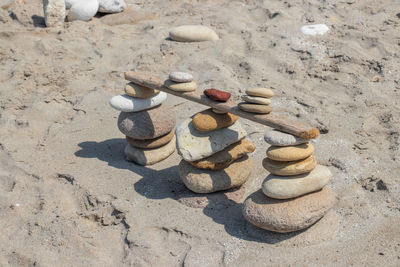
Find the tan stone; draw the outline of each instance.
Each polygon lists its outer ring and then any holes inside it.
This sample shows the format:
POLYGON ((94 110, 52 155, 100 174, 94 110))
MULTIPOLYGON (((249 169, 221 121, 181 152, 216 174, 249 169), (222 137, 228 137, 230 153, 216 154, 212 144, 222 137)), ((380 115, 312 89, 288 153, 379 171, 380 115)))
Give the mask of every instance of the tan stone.
POLYGON ((132 161, 140 165, 152 165, 161 161, 169 157, 175 151, 175 147, 176 143, 174 138, 169 143, 163 146, 153 149, 148 149, 138 148, 134 147, 129 144, 125 147, 125 154, 128 160, 132 161))
POLYGON ((137 98, 148 98, 155 95, 161 91, 157 90, 141 86, 133 83, 131 82, 125 85, 125 93, 130 96, 137 98))
POLYGON ((270 98, 274 96, 274 92, 270 89, 266 88, 251 88, 246 90, 246 94, 247 94, 251 96, 270 98))
POLYGON ((270 146, 267 151, 266 153, 267 157, 273 160, 280 161, 295 161, 307 158, 308 157, 314 152, 314 148, 312 144, 310 143, 304 143, 306 144, 302 144, 294 146, 288 146, 284 147, 276 146, 270 146))
POLYGON ((207 132, 231 126, 233 124, 237 121, 239 117, 235 115, 230 113, 222 114, 217 114, 213 112, 212 113, 212 109, 208 109, 198 113, 193 117, 192 122, 193 126, 199 131, 203 132, 207 132))
POLYGON ((200 160, 189 162, 188 163, 197 168, 202 169, 219 170, 224 168, 228 166, 233 162, 238 159, 255 150, 255 145, 251 142, 244 139, 240 141, 229 146, 223 150, 209 157, 200 160))
POLYGON ((174 82, 170 80, 166 80, 164 85, 168 88, 174 91, 181 92, 188 92, 195 91, 197 88, 197 84, 195 81, 180 83, 174 82))
POLYGON ((262 163, 264 168, 271 173, 276 175, 287 176, 297 175, 310 172, 316 167, 317 163, 315 156, 311 155, 305 159, 294 161, 278 161, 272 160, 268 158, 265 158, 262 163))
POLYGON ((160 147, 170 142, 174 137, 174 132, 173 130, 167 134, 154 139, 144 140, 135 139, 128 136, 126 136, 126 139, 129 144, 134 147, 141 148, 151 149, 160 147))
POLYGON ((271 112, 272 110, 272 108, 268 105, 257 104, 239 103, 238 105, 239 109, 240 109, 246 112, 262 114, 267 114, 271 112))
POLYGON ((267 230, 281 233, 297 231, 309 227, 325 215, 334 205, 336 201, 334 193, 325 186, 322 190, 292 199, 284 200, 273 199, 268 197, 260 190, 257 191, 249 196, 245 201, 243 205, 243 215, 247 221, 256 226, 267 230))
POLYGON ((272 101, 268 98, 262 97, 258 97, 246 95, 241 96, 242 100, 248 103, 261 104, 265 105, 269 105, 271 102, 272 101))

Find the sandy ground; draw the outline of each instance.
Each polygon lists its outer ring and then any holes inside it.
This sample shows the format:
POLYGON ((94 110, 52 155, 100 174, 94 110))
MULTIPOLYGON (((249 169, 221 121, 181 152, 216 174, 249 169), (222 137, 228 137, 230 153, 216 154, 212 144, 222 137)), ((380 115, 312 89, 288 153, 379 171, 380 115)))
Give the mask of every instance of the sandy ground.
MULTIPOLYGON (((127 1, 132 7, 149 20, 109 27, 96 17, 90 22, 68 22, 62 30, 45 29, 41 1, 31 0, 19 4, 7 0, 0 12, 0 266, 218 266, 269 265, 400 266, 400 163, 399 143, 400 133, 399 19, 400 5, 396 0, 227 1, 127 1), (277 93, 272 105, 276 111, 315 125, 323 132, 315 144, 318 161, 330 167, 335 177, 329 186, 337 193, 338 201, 332 212, 307 231, 282 235, 260 230, 247 223, 241 215, 241 203, 246 196, 257 190, 268 173, 260 166, 267 147, 262 138, 267 127, 241 119, 257 149, 251 156, 254 163, 253 173, 247 184, 230 198, 225 194, 195 198, 184 188, 178 176, 177 168, 180 158, 176 153, 161 163, 150 167, 140 167, 126 161, 123 156, 124 138, 115 125, 118 113, 108 106, 109 97, 122 92, 124 84, 123 72, 134 69, 151 71, 158 75, 166 75, 172 70, 185 70, 194 74, 203 89, 212 87, 228 90, 237 101, 246 88, 257 86, 272 87, 277 93), (180 43, 167 40, 169 29, 183 24, 202 24, 212 27, 222 39, 217 42, 180 43), (324 23, 332 29, 325 36, 313 37, 301 35, 300 25, 324 23), (200 209, 188 206, 193 199, 203 201, 200 209)), ((165 102, 175 110, 178 122, 206 107, 171 96, 165 102)))

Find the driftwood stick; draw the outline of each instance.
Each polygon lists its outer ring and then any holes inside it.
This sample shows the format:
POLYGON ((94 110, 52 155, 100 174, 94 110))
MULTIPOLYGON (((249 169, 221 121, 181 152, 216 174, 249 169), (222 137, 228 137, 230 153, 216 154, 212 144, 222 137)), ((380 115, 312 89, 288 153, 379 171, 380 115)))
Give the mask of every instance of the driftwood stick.
POLYGON ((134 72, 130 71, 125 73, 125 79, 139 85, 162 91, 182 98, 218 109, 222 111, 229 112, 238 116, 288 133, 307 139, 316 138, 319 134, 319 130, 305 123, 290 119, 282 115, 279 115, 272 112, 268 114, 257 114, 245 112, 241 110, 237 107, 237 104, 231 101, 223 102, 213 101, 203 94, 197 91, 184 93, 171 90, 164 86, 165 80, 162 79, 143 72, 134 72))

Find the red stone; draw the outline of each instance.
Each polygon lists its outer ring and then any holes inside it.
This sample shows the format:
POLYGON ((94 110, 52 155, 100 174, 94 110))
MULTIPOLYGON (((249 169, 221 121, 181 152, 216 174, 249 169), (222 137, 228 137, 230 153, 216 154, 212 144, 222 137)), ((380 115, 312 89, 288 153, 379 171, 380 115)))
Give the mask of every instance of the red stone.
POLYGON ((226 102, 231 96, 231 94, 227 92, 222 91, 217 89, 206 89, 205 91, 204 89, 204 94, 210 98, 211 99, 217 101, 226 102))

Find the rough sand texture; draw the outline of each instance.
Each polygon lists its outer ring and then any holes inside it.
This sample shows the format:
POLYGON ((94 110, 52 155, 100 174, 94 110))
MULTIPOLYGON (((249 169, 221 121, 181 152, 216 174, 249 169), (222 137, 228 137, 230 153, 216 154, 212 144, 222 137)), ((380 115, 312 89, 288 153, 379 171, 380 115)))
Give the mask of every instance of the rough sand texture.
MULTIPOLYGON (((333 1, 227 1, 126 1, 147 20, 126 20, 136 24, 106 25, 98 17, 89 22, 67 22, 62 30, 44 29, 43 11, 40 0, 7 1, 0 13, 0 259, 0 266, 30 265, 57 266, 62 262, 65 266, 180 265, 190 266, 313 265, 343 266, 348 265, 392 266, 400 265, 399 139, 400 135, 399 24, 400 9, 397 0, 333 1), (340 200, 333 210, 337 214, 327 218, 330 226, 319 224, 305 232, 280 235, 257 229, 246 222, 241 214, 241 204, 231 200, 211 201, 203 208, 192 208, 182 204, 182 187, 177 168, 180 158, 176 153, 161 163, 147 168, 125 161, 123 152, 126 142, 116 126, 118 113, 108 106, 109 97, 124 92, 123 71, 138 69, 167 75, 173 70, 190 71, 199 81, 199 90, 217 88, 231 92, 233 101, 238 102, 245 89, 253 87, 271 87, 276 94, 271 105, 274 110, 317 126, 323 132, 314 145, 318 163, 329 166, 334 178, 330 185, 340 200), (170 30, 179 25, 200 23, 213 28, 221 38, 217 42, 181 43, 166 39, 170 30), (312 37, 300 34, 301 25, 326 23, 331 29, 325 36, 312 37)), ((259 189, 267 173, 261 164, 268 146, 262 138, 267 128, 246 120, 240 120, 257 148, 250 156, 254 164, 253 174, 245 186, 244 198, 259 189)), ((166 102, 177 113, 177 124, 206 107, 170 96, 166 102)))

